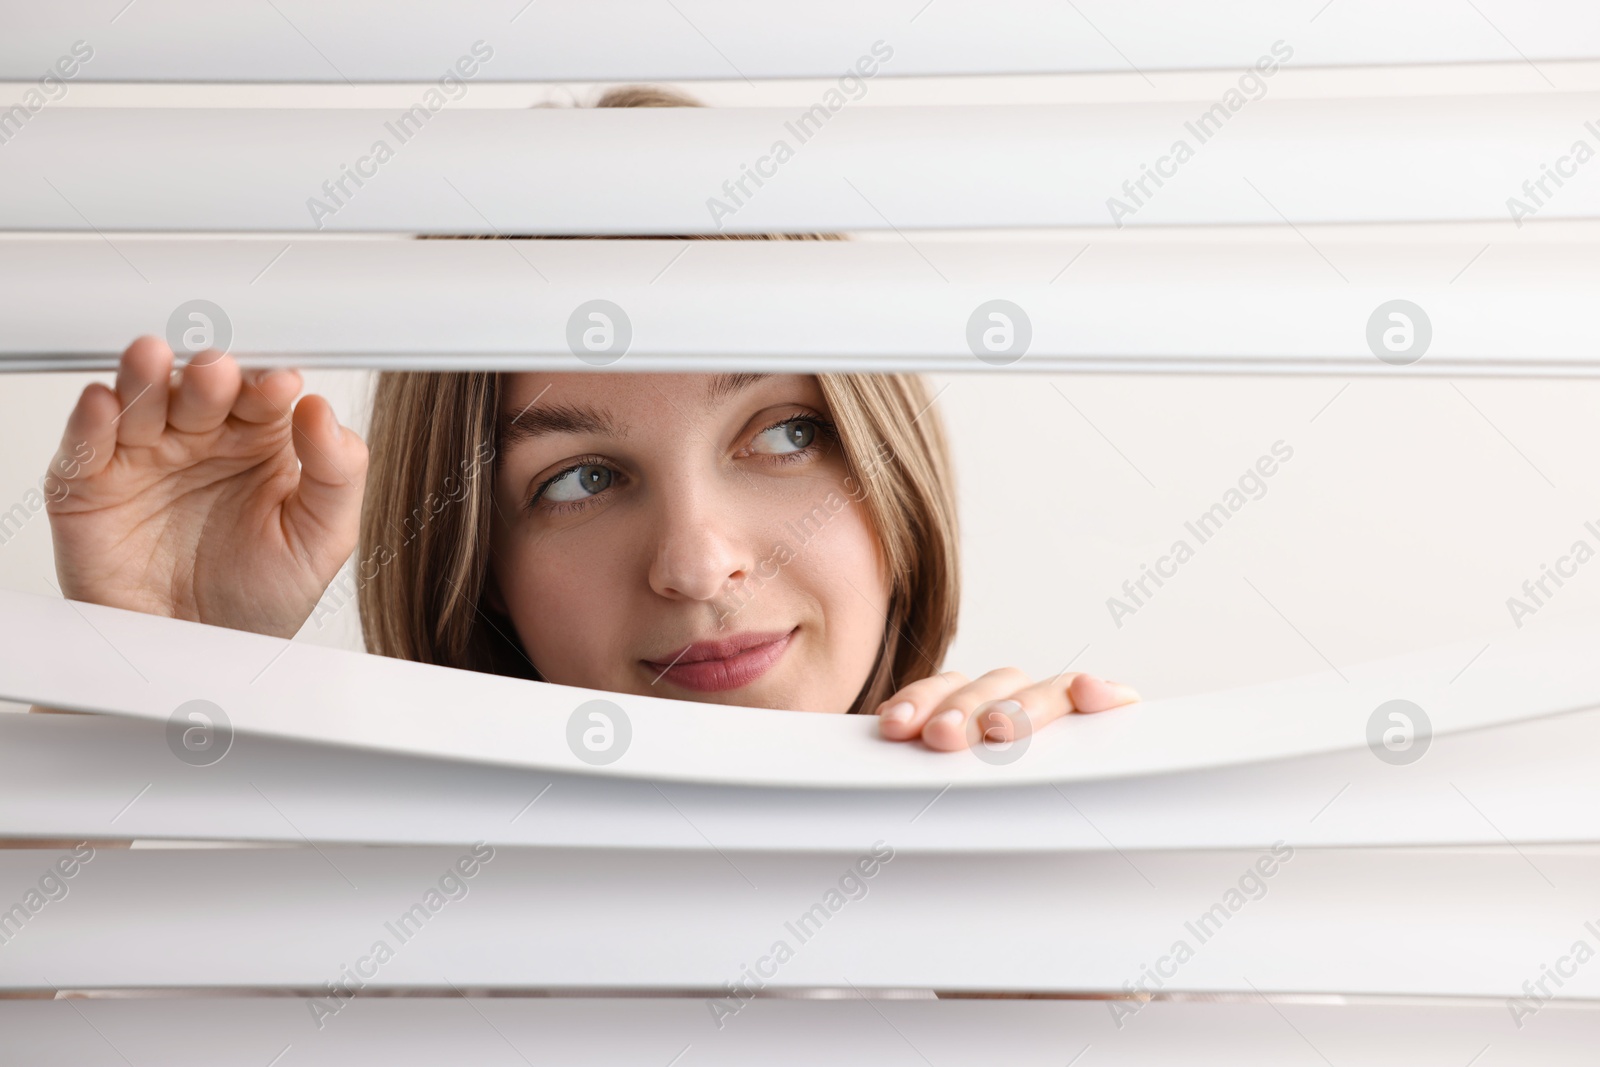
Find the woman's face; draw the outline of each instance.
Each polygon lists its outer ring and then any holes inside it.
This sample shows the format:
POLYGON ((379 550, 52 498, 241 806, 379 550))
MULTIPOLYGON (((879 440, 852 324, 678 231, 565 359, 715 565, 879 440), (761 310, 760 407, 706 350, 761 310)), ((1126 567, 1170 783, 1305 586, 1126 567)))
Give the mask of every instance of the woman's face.
POLYGON ((882 645, 890 592, 888 571, 858 481, 851 477, 819 383, 812 375, 575 373, 510 373, 502 377, 502 441, 496 461, 490 603, 507 614, 541 677, 554 683, 611 691, 788 710, 846 713, 860 692, 882 645))

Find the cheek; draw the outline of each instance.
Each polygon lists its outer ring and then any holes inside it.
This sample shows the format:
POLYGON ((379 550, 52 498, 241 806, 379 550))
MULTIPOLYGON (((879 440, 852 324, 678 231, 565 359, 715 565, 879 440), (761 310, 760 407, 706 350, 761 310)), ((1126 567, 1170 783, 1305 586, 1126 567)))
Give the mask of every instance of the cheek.
POLYGON ((609 650, 614 653, 617 634, 623 632, 622 607, 627 601, 624 590, 607 585, 608 580, 614 583, 619 569, 602 565, 612 548, 592 536, 580 544, 568 539, 511 542, 497 557, 497 575, 516 634, 541 676, 549 682, 571 685, 600 685, 600 668, 609 650))
POLYGON ((870 676, 883 643, 890 596, 889 571, 865 505, 852 503, 837 514, 813 559, 814 573, 810 576, 820 602, 823 623, 817 650, 820 658, 810 673, 823 683, 823 690, 809 696, 806 707, 843 713, 848 709, 870 676))
POLYGON ((811 546, 815 551, 801 551, 797 563, 804 570, 804 579, 822 604, 829 643, 836 655, 845 649, 866 656, 869 667, 881 637, 889 598, 888 570, 864 504, 850 503, 839 511, 811 546))

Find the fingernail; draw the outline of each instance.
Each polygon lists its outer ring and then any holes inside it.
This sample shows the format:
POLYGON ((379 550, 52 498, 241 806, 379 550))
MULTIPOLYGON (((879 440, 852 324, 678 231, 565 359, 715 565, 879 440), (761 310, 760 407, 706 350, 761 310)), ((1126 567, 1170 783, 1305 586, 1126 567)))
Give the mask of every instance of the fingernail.
POLYGON ((901 723, 908 721, 914 713, 915 709, 911 702, 902 701, 893 705, 880 713, 880 718, 890 722, 901 723))
POLYGON ((941 723, 958 728, 965 720, 965 713, 957 709, 950 709, 935 716, 930 721, 929 725, 941 723))

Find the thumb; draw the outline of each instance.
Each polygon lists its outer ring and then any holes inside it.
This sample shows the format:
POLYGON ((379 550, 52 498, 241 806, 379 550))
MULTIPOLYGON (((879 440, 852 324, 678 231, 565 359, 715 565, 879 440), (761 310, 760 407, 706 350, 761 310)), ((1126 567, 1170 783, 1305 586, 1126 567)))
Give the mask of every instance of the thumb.
POLYGON ((284 520, 288 531, 308 552, 325 551, 340 565, 356 547, 368 456, 366 445, 354 431, 340 426, 330 403, 319 395, 307 395, 296 406, 292 415, 293 446, 301 468, 298 486, 284 504, 284 520))

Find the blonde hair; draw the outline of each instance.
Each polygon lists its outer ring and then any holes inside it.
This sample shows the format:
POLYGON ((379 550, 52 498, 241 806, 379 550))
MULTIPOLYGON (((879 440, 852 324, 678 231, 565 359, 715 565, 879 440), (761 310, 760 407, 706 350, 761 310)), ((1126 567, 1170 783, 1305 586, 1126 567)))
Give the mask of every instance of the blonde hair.
MULTIPOLYGON (((385 372, 378 377, 369 436, 370 464, 360 529, 358 598, 366 648, 375 654, 537 680, 539 676, 506 615, 492 608, 487 598, 494 478, 482 469, 483 458, 499 456, 498 428, 503 389, 499 372, 385 372)), ((958 541, 952 470, 946 437, 923 378, 912 374, 818 374, 818 381, 836 424, 849 470, 882 548, 891 590, 879 656, 849 712, 870 712, 901 687, 938 671, 956 630, 959 599, 958 541)), ((693 99, 649 85, 611 89, 596 102, 599 107, 699 106, 693 99)), ((836 234, 755 234, 744 239, 837 240, 836 234)))

